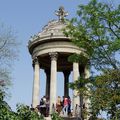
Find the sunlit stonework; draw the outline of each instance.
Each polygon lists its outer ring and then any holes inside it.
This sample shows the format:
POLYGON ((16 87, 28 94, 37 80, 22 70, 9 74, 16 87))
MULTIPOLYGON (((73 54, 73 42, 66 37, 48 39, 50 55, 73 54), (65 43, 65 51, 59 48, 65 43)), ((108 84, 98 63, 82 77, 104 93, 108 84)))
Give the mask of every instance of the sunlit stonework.
MULTIPOLYGON (((30 38, 28 45, 28 48, 33 60, 37 58, 37 59, 39 63, 38 65, 35 61, 33 65, 34 69, 34 76, 33 89, 32 106, 35 108, 39 103, 40 87, 41 76, 39 76, 40 70, 41 69, 43 69, 48 72, 46 72, 46 87, 45 96, 48 96, 50 100, 50 107, 49 111, 50 115, 52 112, 52 108, 53 104, 55 108, 56 105, 57 91, 57 72, 63 72, 64 76, 64 95, 62 96, 69 96, 69 90, 67 85, 69 82, 69 76, 72 71, 73 71, 73 82, 78 79, 78 78, 83 70, 85 73, 85 66, 78 63, 73 62, 75 63, 68 62, 68 58, 71 54, 75 53, 80 54, 82 51, 84 54, 84 51, 76 46, 72 43, 71 44, 70 38, 66 37, 63 33, 63 27, 64 29, 66 25, 65 21, 63 21, 68 14, 64 9, 63 7, 60 7, 58 11, 56 11, 56 15, 60 18, 57 20, 52 20, 48 22, 48 24, 43 27, 42 31, 30 38)), ((76 104, 80 104, 79 96, 74 96, 76 95, 76 91, 73 91, 73 96, 72 103, 73 111, 75 111, 75 108, 76 104)))

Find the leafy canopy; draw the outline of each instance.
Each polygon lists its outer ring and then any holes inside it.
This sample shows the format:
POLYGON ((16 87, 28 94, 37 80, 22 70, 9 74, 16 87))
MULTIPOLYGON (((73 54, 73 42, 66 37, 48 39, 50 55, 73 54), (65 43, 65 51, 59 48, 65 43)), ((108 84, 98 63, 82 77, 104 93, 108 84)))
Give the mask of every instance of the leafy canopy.
POLYGON ((67 25, 64 31, 65 35, 71 38, 72 42, 76 45, 82 50, 82 54, 78 55, 75 54, 70 57, 70 60, 77 62, 82 62, 83 65, 86 66, 89 60, 89 65, 91 70, 97 70, 98 75, 92 74, 87 83, 86 81, 87 79, 83 76, 77 81, 71 85, 72 88, 77 90, 80 93, 86 93, 82 95, 84 96, 83 97, 89 96, 90 100, 91 100, 91 104, 89 109, 91 109, 91 118, 95 120, 100 113, 101 115, 101 111, 106 111, 108 117, 107 119, 113 120, 117 119, 116 120, 120 119, 119 112, 120 114, 120 93, 119 95, 120 87, 120 61, 119 57, 120 51, 120 5, 119 5, 115 8, 114 8, 109 4, 102 3, 97 1, 98 0, 92 0, 86 5, 79 5, 78 8, 77 13, 77 17, 73 18, 69 21, 68 20, 67 25), (84 86, 79 86, 81 84, 84 86), (89 84, 91 86, 86 86, 89 84), (88 93, 87 95, 85 94, 88 93))

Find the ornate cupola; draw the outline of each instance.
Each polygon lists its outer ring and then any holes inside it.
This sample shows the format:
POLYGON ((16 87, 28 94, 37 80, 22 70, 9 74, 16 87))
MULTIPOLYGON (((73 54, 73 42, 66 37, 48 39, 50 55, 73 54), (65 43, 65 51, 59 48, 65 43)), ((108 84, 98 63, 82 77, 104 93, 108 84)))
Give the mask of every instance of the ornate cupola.
MULTIPOLYGON (((30 38, 32 39, 29 40, 28 47, 29 51, 33 60, 34 74, 33 86, 33 90, 32 103, 33 107, 35 107, 39 104, 40 86, 40 78, 39 73, 40 75, 40 69, 44 69, 44 70, 46 74, 46 96, 48 96, 50 100, 50 111, 48 112, 52 113, 52 109, 53 105, 56 106, 57 88, 57 72, 63 72, 64 76, 64 95, 62 96, 69 96, 69 89, 67 84, 69 83, 69 76, 72 70, 73 72, 73 81, 77 80, 79 76, 80 73, 78 72, 82 71, 83 67, 81 68, 80 69, 79 63, 73 62, 75 63, 68 62, 68 58, 71 54, 75 53, 79 54, 83 51, 72 43, 70 39, 63 34, 63 29, 66 27, 65 18, 68 14, 68 12, 65 12, 64 7, 60 7, 55 13, 58 17, 60 19, 56 20, 52 20, 47 23, 48 24, 43 27, 42 31, 30 38)), ((75 105, 78 104, 80 104, 79 96, 77 96, 77 92, 75 90, 73 93, 73 109, 75 109, 75 105)))

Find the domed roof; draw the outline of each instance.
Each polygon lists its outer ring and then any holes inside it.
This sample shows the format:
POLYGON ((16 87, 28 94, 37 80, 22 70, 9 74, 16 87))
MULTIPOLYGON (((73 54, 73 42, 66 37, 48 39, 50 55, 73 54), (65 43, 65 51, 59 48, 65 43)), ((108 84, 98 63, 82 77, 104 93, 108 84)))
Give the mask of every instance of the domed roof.
POLYGON ((49 21, 47 25, 43 27, 42 32, 38 33, 38 36, 42 38, 43 37, 50 36, 54 36, 59 37, 62 36, 60 37, 65 37, 63 33, 63 27, 64 29, 66 25, 64 24, 66 23, 58 20, 51 20, 53 21, 49 21))
POLYGON ((28 43, 28 47, 31 52, 32 52, 35 47, 39 45, 47 42, 58 41, 69 41, 70 39, 64 35, 63 30, 66 26, 65 18, 63 18, 69 14, 63 10, 65 9, 62 7, 61 6, 57 12, 56 10, 56 15, 60 18, 57 20, 52 20, 47 23, 47 25, 45 25, 42 29, 42 31, 37 34, 33 36, 31 36, 31 38, 28 43))
POLYGON ((47 39, 52 37, 53 38, 67 38, 63 33, 63 28, 65 28, 66 24, 64 20, 64 16, 65 18, 68 14, 68 13, 64 11, 64 7, 61 6, 58 11, 55 11, 55 13, 59 18, 59 20, 52 20, 48 22, 48 24, 43 27, 41 32, 38 33, 38 34, 31 37, 30 42, 35 40, 42 39, 40 40, 44 39, 47 39))
POLYGON ((73 64, 70 62, 68 62, 68 56, 74 53, 80 54, 82 51, 84 54, 84 50, 81 49, 77 46, 72 43, 69 37, 66 37, 63 32, 63 30, 66 26, 67 25, 65 19, 63 18, 69 14, 63 10, 65 9, 62 7, 61 6, 57 12, 56 10, 56 15, 60 18, 57 20, 52 20, 47 23, 47 25, 46 25, 42 28, 41 32, 40 32, 32 37, 31 38, 28 43, 28 48, 33 60, 37 57, 40 63, 40 67, 43 69, 47 69, 46 70, 50 68, 51 64, 50 54, 53 53, 57 53, 58 55, 57 70, 59 71, 68 70, 72 70, 73 68, 73 64))
POLYGON ((65 18, 68 14, 68 12, 65 12, 64 8, 62 5, 57 12, 56 10, 55 13, 59 18, 59 20, 53 20, 49 22, 48 23, 47 25, 43 27, 42 32, 41 32, 37 35, 41 37, 51 34, 49 35, 55 36, 53 35, 64 36, 62 29, 66 26, 64 20, 64 16, 65 18))

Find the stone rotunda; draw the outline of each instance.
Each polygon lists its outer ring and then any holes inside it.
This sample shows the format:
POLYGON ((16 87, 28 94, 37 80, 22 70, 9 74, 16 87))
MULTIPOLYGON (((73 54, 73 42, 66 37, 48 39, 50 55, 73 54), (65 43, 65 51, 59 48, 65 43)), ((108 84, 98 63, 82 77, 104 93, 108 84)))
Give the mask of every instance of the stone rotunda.
MULTIPOLYGON (((75 62, 74 63, 68 62, 68 58, 71 54, 75 53, 80 54, 80 53, 84 53, 84 51, 76 46, 72 43, 71 44, 70 38, 66 37, 63 33, 63 28, 65 28, 66 24, 64 21, 64 17, 67 16, 68 13, 64 11, 64 7, 60 7, 58 11, 56 11, 56 15, 60 18, 57 20, 53 20, 49 22, 48 23, 47 25, 43 27, 42 31, 32 37, 31 36, 31 40, 29 40, 28 47, 30 53, 32 57, 33 62, 34 74, 33 86, 32 103, 33 108, 35 108, 39 104, 40 98, 39 100, 40 90, 40 84, 41 78, 40 73, 40 69, 44 69, 44 70, 46 74, 46 96, 48 96, 50 100, 50 111, 48 112, 52 113, 52 109, 53 105, 56 106, 57 90, 57 72, 63 72, 64 76, 64 96, 69 96, 69 89, 67 85, 68 85, 69 81, 69 76, 72 70, 73 74, 73 82, 78 79, 79 76, 84 72, 86 77, 89 77, 89 72, 85 65, 80 65, 79 63, 75 62)), ((79 95, 78 97, 77 95, 77 91, 73 91, 73 97, 72 102, 73 110, 75 109, 75 105, 77 104, 80 105, 79 95)))

